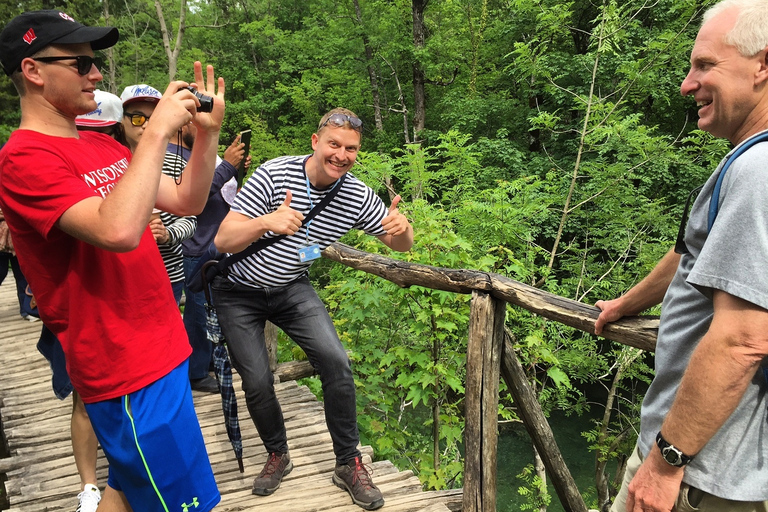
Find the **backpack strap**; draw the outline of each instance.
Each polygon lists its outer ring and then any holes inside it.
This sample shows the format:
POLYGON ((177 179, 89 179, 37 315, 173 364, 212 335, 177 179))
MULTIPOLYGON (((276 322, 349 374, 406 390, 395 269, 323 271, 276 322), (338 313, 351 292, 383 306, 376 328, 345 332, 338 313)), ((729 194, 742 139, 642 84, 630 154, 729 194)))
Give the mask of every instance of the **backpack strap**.
POLYGON ((720 191, 723 180, 728 169, 735 159, 754 145, 760 142, 768 140, 768 132, 765 132, 752 138, 737 149, 728 157, 721 170, 715 184, 711 195, 708 214, 708 218, 707 233, 711 230, 718 213, 720 191))

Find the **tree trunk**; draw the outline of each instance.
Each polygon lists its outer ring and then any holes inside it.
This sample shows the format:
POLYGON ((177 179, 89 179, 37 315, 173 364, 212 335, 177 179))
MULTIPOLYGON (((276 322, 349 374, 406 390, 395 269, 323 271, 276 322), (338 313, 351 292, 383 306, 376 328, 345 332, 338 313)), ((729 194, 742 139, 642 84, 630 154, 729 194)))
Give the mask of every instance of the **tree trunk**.
MULTIPOLYGON (((353 0, 357 22, 362 29, 362 37, 369 79, 371 86, 371 90, 374 113, 374 124, 376 132, 382 133, 384 131, 383 126, 383 120, 381 112, 381 104, 378 78, 374 64, 373 55, 373 50, 363 24, 362 15, 359 0, 353 0)), ((396 195, 390 174, 382 177, 391 202, 396 195)))
POLYGON ((471 3, 469 3, 466 11, 472 52, 470 77, 468 89, 471 96, 476 95, 476 82, 478 73, 480 48, 483 40, 485 27, 487 22, 488 11, 487 0, 482 0, 480 19, 477 27, 473 24, 471 3))
MULTIPOLYGON (((117 94, 116 85, 116 66, 114 56, 114 47, 106 48, 107 61, 108 91, 114 94, 117 94)), ((111 25, 110 21, 109 2, 108 0, 103 0, 103 10, 106 27, 111 25)))
POLYGON ((375 128, 377 132, 383 132, 383 124, 381 112, 379 89, 378 80, 375 68, 373 64, 373 51, 363 26, 362 15, 359 0, 353 0, 357 22, 363 28, 362 33, 363 44, 365 53, 368 73, 370 82, 373 101, 375 128))
POLYGON ((623 439, 624 435, 620 434, 609 446, 605 446, 609 430, 610 421, 613 409, 613 404, 616 399, 620 383, 626 371, 642 354, 640 350, 624 348, 617 359, 618 365, 608 394, 597 440, 597 444, 602 447, 596 454, 595 479, 598 501, 601 510, 609 508, 616 491, 614 487, 610 485, 606 471, 608 461, 604 454, 613 452, 619 442, 623 439))
MULTIPOLYGON (((425 76, 422 64, 416 57, 412 63, 413 73, 414 103, 414 115, 413 119, 414 141, 417 144, 420 140, 419 134, 425 127, 425 76)), ((413 33, 414 49, 417 54, 425 47, 424 11, 429 0, 412 0, 413 33)))
POLYGON ((432 408, 433 424, 432 423, 433 446, 433 457, 434 459, 433 468, 436 473, 440 466, 440 451, 439 447, 440 433, 440 403, 439 399, 440 383, 440 377, 438 367, 440 352, 440 346, 439 339, 437 335, 437 328, 435 315, 431 315, 432 334, 433 338, 432 355, 434 366, 434 374, 435 380, 433 384, 433 392, 435 396, 432 408))
POLYGON ((170 82, 174 80, 177 72, 178 58, 180 52, 185 30, 187 9, 186 8, 186 0, 180 0, 179 13, 179 24, 173 49, 171 49, 171 42, 169 30, 163 14, 163 9, 160 0, 154 0, 154 2, 160 24, 164 50, 168 59, 169 78, 170 82))

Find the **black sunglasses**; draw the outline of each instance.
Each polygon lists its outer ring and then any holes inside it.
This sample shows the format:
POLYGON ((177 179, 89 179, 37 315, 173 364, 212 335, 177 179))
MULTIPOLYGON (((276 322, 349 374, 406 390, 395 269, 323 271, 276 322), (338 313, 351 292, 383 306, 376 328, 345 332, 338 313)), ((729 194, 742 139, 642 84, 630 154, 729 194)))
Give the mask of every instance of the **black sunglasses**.
POLYGON ((348 123, 352 129, 361 133, 362 133, 362 121, 356 117, 343 114, 337 113, 330 116, 318 126, 318 131, 328 124, 337 127, 344 127, 348 123))
POLYGON ((138 127, 143 126, 145 122, 147 122, 150 118, 150 116, 140 113, 124 113, 124 117, 129 117, 132 125, 138 127))
POLYGON ((46 63, 73 59, 77 61, 77 71, 79 75, 84 76, 90 72, 95 62, 94 57, 83 55, 77 56, 63 56, 41 57, 31 58, 34 60, 46 63))

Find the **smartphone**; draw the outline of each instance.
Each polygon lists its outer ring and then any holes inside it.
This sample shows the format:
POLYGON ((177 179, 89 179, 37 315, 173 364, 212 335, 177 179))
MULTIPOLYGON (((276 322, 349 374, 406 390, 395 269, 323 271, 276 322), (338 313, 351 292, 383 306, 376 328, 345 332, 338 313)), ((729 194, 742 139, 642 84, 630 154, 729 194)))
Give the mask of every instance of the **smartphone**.
POLYGON ((251 130, 240 131, 240 142, 245 144, 244 151, 244 155, 243 159, 239 165, 237 175, 238 189, 242 187, 245 178, 246 172, 245 166, 245 162, 249 154, 251 137, 251 130))

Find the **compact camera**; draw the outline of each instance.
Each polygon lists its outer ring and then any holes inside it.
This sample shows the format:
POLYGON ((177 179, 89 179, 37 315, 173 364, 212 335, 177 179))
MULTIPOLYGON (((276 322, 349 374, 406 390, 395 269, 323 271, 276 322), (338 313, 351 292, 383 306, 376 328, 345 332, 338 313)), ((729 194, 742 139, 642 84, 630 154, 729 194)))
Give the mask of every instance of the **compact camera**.
POLYGON ((197 109, 198 112, 202 112, 207 113, 212 112, 214 102, 213 97, 200 93, 193 87, 190 86, 185 88, 194 94, 200 102, 200 105, 197 109))

